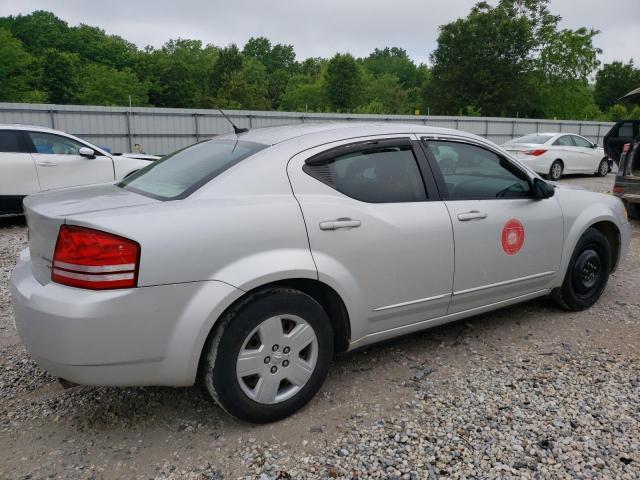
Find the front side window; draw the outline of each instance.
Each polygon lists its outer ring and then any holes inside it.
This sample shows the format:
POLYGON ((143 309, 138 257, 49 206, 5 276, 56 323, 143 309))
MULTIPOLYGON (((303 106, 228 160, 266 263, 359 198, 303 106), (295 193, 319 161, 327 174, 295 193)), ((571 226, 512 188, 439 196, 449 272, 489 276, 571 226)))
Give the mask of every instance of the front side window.
POLYGON ((475 145, 453 142, 423 140, 429 153, 433 156, 444 179, 446 190, 446 198, 450 200, 492 199, 503 198, 522 198, 530 196, 531 190, 528 178, 525 173, 521 171, 507 160, 493 152, 475 145))
POLYGON ((36 153, 45 154, 79 155, 78 154, 79 149, 86 146, 69 138, 53 134, 38 132, 29 132, 30 139, 34 145, 36 153))
POLYGON ((9 130, 0 130, 0 152, 17 153, 22 151, 19 140, 18 136, 18 132, 9 130))
POLYGON ((267 147, 266 145, 246 141, 221 139, 214 139, 193 145, 169 155, 147 166, 122 180, 118 185, 123 188, 148 196, 162 200, 168 200, 184 198, 203 185, 235 164, 267 147))
POLYGON ((410 145, 384 147, 351 152, 318 164, 309 164, 302 167, 305 172, 345 195, 360 201, 372 203, 390 203, 423 201, 427 199, 424 184, 412 149, 410 145))
POLYGON ((563 136, 558 138, 553 144, 555 146, 574 146, 574 144, 569 135, 565 135, 563 136))
POLYGON ((588 148, 592 148, 592 143, 582 137, 578 136, 572 136, 575 146, 579 147, 588 148))

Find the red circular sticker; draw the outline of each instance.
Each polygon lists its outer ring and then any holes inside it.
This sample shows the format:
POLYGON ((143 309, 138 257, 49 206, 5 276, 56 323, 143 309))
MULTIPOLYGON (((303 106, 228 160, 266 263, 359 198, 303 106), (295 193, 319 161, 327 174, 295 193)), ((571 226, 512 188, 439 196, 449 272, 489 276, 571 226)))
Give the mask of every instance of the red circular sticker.
POLYGON ((507 255, 512 256, 517 254, 523 246, 525 241, 525 232, 523 224, 518 219, 511 219, 506 222, 503 228, 501 236, 501 244, 504 251, 507 255))

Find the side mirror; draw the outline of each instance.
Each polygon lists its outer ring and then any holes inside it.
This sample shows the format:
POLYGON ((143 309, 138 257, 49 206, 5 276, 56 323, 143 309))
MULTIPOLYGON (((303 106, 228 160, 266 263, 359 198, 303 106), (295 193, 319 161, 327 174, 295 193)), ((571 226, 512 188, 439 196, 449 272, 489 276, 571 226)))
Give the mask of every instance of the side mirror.
POLYGON ((545 199, 554 196, 555 192, 555 187, 551 184, 539 178, 535 178, 533 184, 533 195, 535 199, 545 199))
POLYGON ((78 151, 79 155, 86 158, 90 159, 94 159, 95 157, 95 151, 92 149, 88 147, 81 147, 78 151))
POLYGON ((598 144, 597 143, 593 143, 592 146, 593 150, 594 149, 598 148, 598 144))

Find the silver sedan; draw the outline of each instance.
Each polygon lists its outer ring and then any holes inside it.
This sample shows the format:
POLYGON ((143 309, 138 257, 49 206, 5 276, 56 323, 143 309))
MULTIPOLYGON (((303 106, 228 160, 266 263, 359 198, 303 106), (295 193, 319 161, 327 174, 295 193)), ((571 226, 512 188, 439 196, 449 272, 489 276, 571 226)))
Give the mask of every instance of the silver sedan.
POLYGON ((269 422, 288 416, 307 403, 321 387, 334 354, 542 296, 551 296, 566 310, 582 310, 596 303, 610 276, 627 251, 631 231, 621 201, 614 197, 548 183, 499 147, 479 137, 453 130, 411 125, 324 124, 269 128, 218 137, 174 153, 118 183, 60 190, 29 196, 24 203, 31 240, 12 274, 11 285, 17 329, 34 358, 52 374, 73 383, 96 385, 155 385, 188 386, 201 379, 214 399, 231 415, 253 422, 269 422))

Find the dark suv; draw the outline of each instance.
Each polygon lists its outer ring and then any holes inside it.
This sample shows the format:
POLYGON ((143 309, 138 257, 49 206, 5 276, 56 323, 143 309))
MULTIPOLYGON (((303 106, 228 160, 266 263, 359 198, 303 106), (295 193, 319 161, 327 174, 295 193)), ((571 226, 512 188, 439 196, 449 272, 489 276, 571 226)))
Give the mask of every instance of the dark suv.
POLYGON ((604 146, 605 152, 618 166, 618 172, 615 179, 613 193, 622 199, 627 209, 630 218, 640 219, 640 119, 635 120, 627 120, 618 122, 607 134, 604 139, 604 146))

